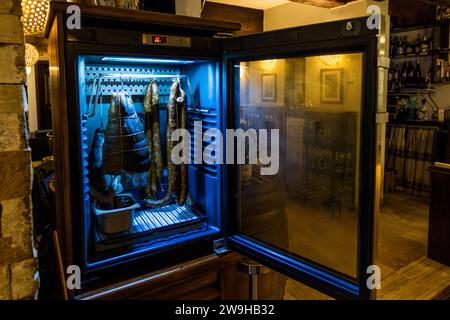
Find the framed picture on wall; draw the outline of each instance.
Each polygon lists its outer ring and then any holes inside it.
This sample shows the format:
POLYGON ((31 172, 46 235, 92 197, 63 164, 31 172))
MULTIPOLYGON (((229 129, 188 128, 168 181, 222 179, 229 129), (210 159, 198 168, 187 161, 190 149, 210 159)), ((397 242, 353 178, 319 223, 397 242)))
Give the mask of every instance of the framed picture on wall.
POLYGON ((274 74, 263 74, 262 77, 262 101, 275 101, 276 99, 276 75, 274 74))
POLYGON ((343 85, 342 81, 343 73, 343 69, 321 69, 321 103, 326 103, 343 104, 343 85))

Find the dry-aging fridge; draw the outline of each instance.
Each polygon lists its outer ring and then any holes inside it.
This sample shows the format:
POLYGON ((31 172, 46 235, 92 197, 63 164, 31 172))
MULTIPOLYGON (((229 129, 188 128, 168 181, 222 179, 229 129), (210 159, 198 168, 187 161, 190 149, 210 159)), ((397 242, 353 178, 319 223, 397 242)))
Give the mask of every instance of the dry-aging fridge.
MULTIPOLYGON (((56 172, 57 227, 65 263, 80 265, 84 283, 101 283, 103 278, 126 273, 142 263, 152 270, 216 252, 231 250, 253 259, 281 273, 337 297, 352 298, 369 298, 370 292, 366 285, 368 266, 372 264, 376 174, 376 121, 379 31, 367 29, 366 17, 236 37, 230 35, 236 25, 162 14, 116 9, 116 15, 102 13, 98 8, 87 6, 81 8, 82 28, 70 30, 65 24, 65 4, 53 2, 47 32, 49 37, 56 172), (262 174, 260 161, 239 164, 221 163, 217 158, 226 158, 226 148, 221 155, 209 149, 219 138, 212 133, 239 128, 243 130, 279 130, 279 168, 270 174, 262 174), (174 143, 167 138, 174 128, 185 128, 193 137, 199 133, 202 139, 189 141, 192 156, 199 151, 210 158, 184 165, 173 165, 168 152, 174 143)), ((247 135, 245 143, 250 143, 255 136, 247 135)), ((223 146, 229 136, 223 134, 223 146)))

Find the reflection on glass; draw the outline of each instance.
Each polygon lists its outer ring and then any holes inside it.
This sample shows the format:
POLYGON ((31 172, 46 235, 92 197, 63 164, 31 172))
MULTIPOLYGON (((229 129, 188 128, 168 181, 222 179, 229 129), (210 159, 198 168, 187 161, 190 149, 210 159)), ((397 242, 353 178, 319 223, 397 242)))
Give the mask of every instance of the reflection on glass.
POLYGON ((239 117, 236 123, 243 129, 280 129, 280 170, 276 175, 266 176, 260 175, 260 163, 240 166, 240 186, 241 232, 353 277, 357 276, 357 262, 359 166, 360 114, 362 106, 362 73, 363 53, 340 55, 332 59, 322 56, 243 62, 239 64, 240 70, 236 74, 238 85, 235 89, 239 117))

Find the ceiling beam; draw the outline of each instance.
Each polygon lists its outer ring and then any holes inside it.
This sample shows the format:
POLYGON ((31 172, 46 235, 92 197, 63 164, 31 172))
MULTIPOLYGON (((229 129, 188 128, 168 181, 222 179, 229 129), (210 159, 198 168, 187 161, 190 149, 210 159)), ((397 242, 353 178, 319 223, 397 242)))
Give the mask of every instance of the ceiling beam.
POLYGON ((344 5, 347 3, 355 1, 356 0, 289 0, 291 1, 319 7, 328 8, 332 8, 344 5))

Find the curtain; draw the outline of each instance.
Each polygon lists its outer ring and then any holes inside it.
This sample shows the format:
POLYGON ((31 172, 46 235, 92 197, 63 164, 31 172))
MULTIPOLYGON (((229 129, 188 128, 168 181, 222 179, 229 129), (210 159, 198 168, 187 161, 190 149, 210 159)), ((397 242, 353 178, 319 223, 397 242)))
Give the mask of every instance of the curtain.
POLYGON ((436 134, 439 128, 435 127, 420 127, 396 125, 392 125, 391 128, 387 146, 386 168, 395 170, 396 174, 396 190, 405 191, 411 194, 419 196, 428 196, 429 192, 430 175, 427 168, 431 165, 436 134))

